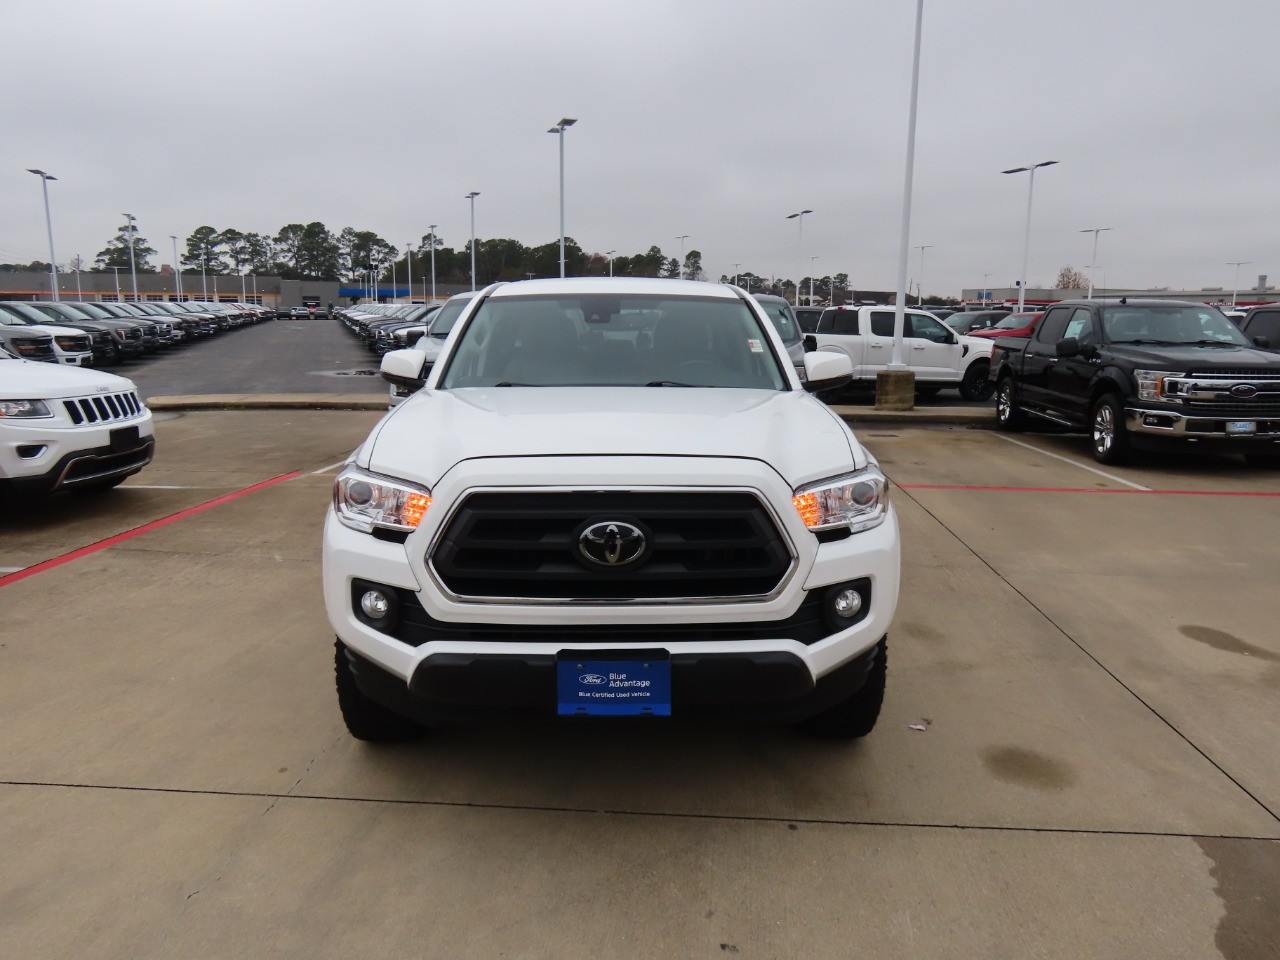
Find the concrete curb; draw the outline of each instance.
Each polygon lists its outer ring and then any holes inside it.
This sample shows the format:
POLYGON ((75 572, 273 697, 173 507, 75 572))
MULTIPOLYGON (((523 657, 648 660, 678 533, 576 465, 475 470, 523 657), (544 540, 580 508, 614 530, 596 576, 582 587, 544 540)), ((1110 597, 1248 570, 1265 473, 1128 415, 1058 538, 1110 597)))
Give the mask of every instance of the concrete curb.
MULTIPOLYGON (((170 411, 249 410, 297 410, 302 409, 331 410, 386 411, 388 402, 386 395, 342 394, 214 394, 216 395, 156 396, 147 401, 147 406, 155 412, 170 411)), ((881 410, 874 407, 838 405, 832 407, 834 412, 850 425, 903 425, 920 424, 964 426, 995 428, 995 411, 990 407, 923 407, 905 411, 881 410)))

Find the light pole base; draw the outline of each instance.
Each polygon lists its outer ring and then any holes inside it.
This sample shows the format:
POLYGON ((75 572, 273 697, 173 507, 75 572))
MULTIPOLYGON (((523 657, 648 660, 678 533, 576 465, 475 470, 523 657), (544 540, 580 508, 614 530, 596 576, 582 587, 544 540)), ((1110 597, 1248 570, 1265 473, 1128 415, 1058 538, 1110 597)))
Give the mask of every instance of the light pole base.
POLYGON ((909 370, 882 370, 877 373, 875 393, 875 408, 883 410, 910 410, 914 408, 915 388, 915 373, 909 370))

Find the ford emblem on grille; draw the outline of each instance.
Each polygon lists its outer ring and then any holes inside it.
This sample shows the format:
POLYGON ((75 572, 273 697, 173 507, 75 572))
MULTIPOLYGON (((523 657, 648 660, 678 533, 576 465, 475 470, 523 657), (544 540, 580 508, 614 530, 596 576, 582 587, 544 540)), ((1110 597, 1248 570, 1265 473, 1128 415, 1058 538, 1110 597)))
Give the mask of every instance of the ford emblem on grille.
POLYGON ((647 543, 645 535, 638 527, 624 521, 602 521, 589 524, 578 537, 578 550, 585 559, 594 564, 606 567, 621 567, 635 562, 644 555, 647 543))
POLYGON ((1255 397, 1259 391, 1257 386, 1247 383, 1240 383, 1231 387, 1229 392, 1232 396, 1243 399, 1247 399, 1255 397))

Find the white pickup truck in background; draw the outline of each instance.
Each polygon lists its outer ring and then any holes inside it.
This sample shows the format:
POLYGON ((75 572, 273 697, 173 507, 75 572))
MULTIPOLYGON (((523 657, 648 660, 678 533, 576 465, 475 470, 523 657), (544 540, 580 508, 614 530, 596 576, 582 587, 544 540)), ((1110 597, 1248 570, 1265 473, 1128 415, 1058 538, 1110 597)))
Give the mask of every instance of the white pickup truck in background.
MULTIPOLYGON (((908 309, 904 317, 903 361, 915 375, 918 391, 932 394, 944 388, 956 388, 964 400, 986 400, 992 395, 993 385, 989 382, 990 362, 993 349, 990 340, 957 334, 928 312, 908 309)), ((892 306, 829 307, 820 317, 815 333, 810 335, 819 351, 844 353, 852 361, 854 386, 874 387, 877 372, 888 369, 892 357, 894 314, 892 306)))

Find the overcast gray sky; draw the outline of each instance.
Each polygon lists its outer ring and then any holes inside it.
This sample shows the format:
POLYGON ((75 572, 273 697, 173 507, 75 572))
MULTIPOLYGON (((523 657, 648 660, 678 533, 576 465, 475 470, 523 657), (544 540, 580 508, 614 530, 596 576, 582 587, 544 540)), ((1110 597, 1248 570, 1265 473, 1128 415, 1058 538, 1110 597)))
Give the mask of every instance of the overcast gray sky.
MULTIPOLYGON (((542 244, 558 237, 558 153, 548 128, 563 116, 580 119, 566 134, 567 232, 589 251, 640 252, 655 243, 673 255, 685 233, 712 277, 741 268, 793 278, 801 267, 794 210, 813 209, 804 220, 804 273, 848 272, 855 287, 890 290, 895 283, 914 14, 914 0, 593 0, 416 0, 61 1, 57 4, 0 4, 6 94, 0 161, 0 262, 48 258, 39 180, 24 170, 38 166, 60 177, 50 188, 58 261, 95 256, 130 211, 164 263, 171 260, 169 234, 183 238, 201 224, 259 232, 306 220, 373 230, 394 243, 416 242, 434 221, 449 246, 467 241, 468 191, 477 190, 477 233, 542 244)), ((1062 265, 1090 262, 1089 228, 1107 226, 1098 258, 1110 286, 1231 286, 1234 260, 1248 260, 1241 283, 1265 272, 1280 280, 1276 157, 1280 150, 1280 64, 1266 46, 1280 31, 1280 4, 1246 0, 926 0, 912 245, 926 244, 924 291, 955 294, 964 286, 1011 284, 1020 270, 1027 179, 1000 170, 1050 158, 1061 163, 1037 173, 1029 281, 1051 283, 1062 265)))

